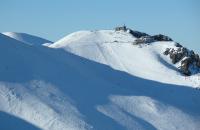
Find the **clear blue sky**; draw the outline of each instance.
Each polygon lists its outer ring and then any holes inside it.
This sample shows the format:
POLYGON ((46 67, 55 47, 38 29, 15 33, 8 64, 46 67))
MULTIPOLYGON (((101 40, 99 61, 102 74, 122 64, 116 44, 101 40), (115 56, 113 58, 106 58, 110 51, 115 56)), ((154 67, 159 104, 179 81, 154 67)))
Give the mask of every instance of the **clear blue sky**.
POLYGON ((80 30, 111 29, 118 25, 126 24, 129 27, 136 30, 143 31, 150 34, 155 34, 160 33, 168 35, 174 39, 175 41, 180 42, 184 45, 199 52, 200 52, 200 0, 97 0, 29 0, 0 0, 0 32, 11 31, 20 32, 24 32, 36 35, 55 41, 72 32, 80 30))

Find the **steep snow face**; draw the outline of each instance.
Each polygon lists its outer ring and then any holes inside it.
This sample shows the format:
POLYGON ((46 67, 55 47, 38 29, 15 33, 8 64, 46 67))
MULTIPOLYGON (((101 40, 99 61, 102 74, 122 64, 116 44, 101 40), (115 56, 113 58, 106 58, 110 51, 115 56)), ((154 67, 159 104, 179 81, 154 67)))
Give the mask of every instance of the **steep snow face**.
MULTIPOLYGON (((30 46, 0 33, 0 120, 5 119, 11 121, 16 123, 20 121, 21 128, 18 124, 13 128, 18 129, 24 128, 24 130, 31 129, 58 130, 83 130, 87 129, 104 130, 154 130, 199 130, 200 126, 200 95, 199 91, 188 87, 162 83, 138 77, 128 73, 111 68, 108 60, 102 56, 102 61, 104 60, 105 64, 101 64, 78 56, 67 52, 62 49, 49 48, 44 46, 30 46)), ((117 40, 124 40, 121 46, 127 50, 133 46, 125 42, 126 39, 134 40, 133 37, 123 32, 114 34, 119 37, 117 40)), ((115 58, 112 53, 104 52, 99 51, 103 54, 110 55, 115 59, 111 63, 113 64, 116 59, 116 65, 122 61, 117 61, 117 57, 115 58)), ((108 38, 115 32, 111 31, 102 31, 108 38)), ((10 126, 1 122, 0 128, 8 130, 10 126)), ((161 46, 152 47, 155 51, 152 51, 152 56, 157 49, 160 50, 161 46)), ((116 66, 122 69, 124 63, 116 66)), ((125 52, 123 50, 124 55, 131 53, 130 51, 125 52)), ((143 53, 139 51, 140 48, 136 47, 135 51, 143 53)), ((115 42, 107 45, 115 46, 115 42)), ((84 33, 86 36, 93 32, 84 33)), ((89 48, 94 43, 89 43, 89 48)), ((87 43, 79 43, 87 46, 87 43)), ((109 40, 116 40, 114 37, 109 40)), ((102 38, 94 40, 100 41, 102 38)), ((144 49, 146 46, 140 46, 144 49)), ((94 51, 97 51, 94 46, 94 51)), ((130 63, 127 60, 126 64, 130 63)), ((148 51, 151 52, 149 47, 148 51)), ((119 56, 119 54, 114 55, 119 56)))
POLYGON ((152 80, 166 83, 183 85, 194 86, 199 86, 200 83, 196 83, 193 77, 198 77, 198 75, 190 78, 187 78, 179 73, 176 65, 171 64, 170 59, 162 54, 166 48, 176 48, 173 42, 154 42, 149 45, 145 44, 137 45, 133 45, 136 38, 126 32, 122 31, 104 30, 99 31, 82 31, 70 34, 62 39, 49 46, 53 48, 62 48, 67 51, 94 61, 108 65, 115 69, 119 70, 124 71, 135 76, 136 76, 152 80))
POLYGON ((24 33, 10 32, 4 32, 1 34, 3 34, 10 37, 22 42, 33 45, 40 45, 44 44, 44 45, 48 44, 48 45, 52 43, 53 42, 39 37, 24 33))

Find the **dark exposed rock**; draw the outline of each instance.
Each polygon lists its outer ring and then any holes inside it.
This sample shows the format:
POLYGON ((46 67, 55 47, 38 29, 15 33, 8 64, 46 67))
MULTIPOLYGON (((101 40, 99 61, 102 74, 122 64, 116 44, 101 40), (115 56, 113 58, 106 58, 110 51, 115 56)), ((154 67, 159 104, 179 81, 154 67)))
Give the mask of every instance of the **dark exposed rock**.
POLYGON ((198 61, 200 60, 199 55, 197 54, 195 54, 195 60, 198 61))
POLYGON ((199 55, 194 53, 195 52, 191 50, 191 51, 186 48, 181 46, 182 47, 174 48, 176 49, 172 48, 166 48, 166 49, 163 54, 165 55, 169 55, 170 58, 173 64, 176 64, 177 62, 181 62, 181 66, 179 67, 181 72, 184 74, 189 76, 191 73, 190 68, 189 70, 190 66, 193 66, 193 68, 199 68, 200 71, 200 60, 199 55))
MULTIPOLYGON (((146 40, 147 38, 152 40, 151 41, 151 42, 155 41, 173 41, 170 37, 160 34, 152 36, 150 36, 150 35, 146 33, 133 30, 129 28, 128 28, 124 25, 125 26, 117 27, 116 26, 115 31, 122 31, 130 33, 131 35, 137 38, 146 38, 144 43, 150 43, 150 42, 145 42, 148 40, 146 40)), ((138 42, 136 43, 143 43, 142 41, 144 41, 144 39, 138 39, 138 42)), ((180 46, 179 42, 178 44, 177 42, 177 46, 180 46)))
POLYGON ((198 54, 195 54, 195 58, 196 66, 200 68, 200 58, 198 54))
POLYGON ((196 65, 199 69, 200 67, 200 61, 199 59, 196 63, 196 65))
POLYGON ((182 46, 182 51, 184 55, 188 55, 188 51, 187 48, 183 47, 182 46))
POLYGON ((130 29, 128 29, 128 32, 132 35, 137 38, 140 38, 146 36, 151 36, 147 34, 142 32, 136 31, 134 31, 130 29))
POLYGON ((178 63, 177 56, 175 53, 171 53, 170 56, 171 59, 173 64, 175 64, 177 61, 178 63))
MULTIPOLYGON (((128 28, 124 25, 125 26, 120 26, 115 28, 115 31, 122 31, 130 33, 131 35, 137 38, 146 37, 153 39, 155 41, 173 41, 170 37, 160 34, 152 36, 150 36, 150 35, 146 33, 133 30, 129 28, 128 28)), ((178 43, 177 43, 177 47, 183 47, 178 43)))
POLYGON ((154 39, 154 40, 159 41, 173 41, 170 37, 160 34, 152 36, 154 39))
POLYGON ((176 42, 175 45, 177 47, 182 47, 182 45, 176 42))
POLYGON ((172 60, 173 65, 174 64, 180 61, 186 54, 185 50, 184 52, 185 49, 181 47, 182 48, 179 48, 176 50, 172 48, 171 49, 169 48, 166 49, 164 53, 164 55, 169 55, 171 60, 172 60))
POLYGON ((143 40, 138 38, 139 39, 136 39, 133 43, 134 45, 143 44, 145 42, 143 40))
POLYGON ((180 65, 181 71, 182 73, 188 76, 192 73, 189 71, 189 67, 192 62, 192 58, 190 57, 189 57, 185 58, 185 59, 181 61, 181 67, 180 65))
POLYGON ((128 28, 124 25, 125 26, 120 26, 115 28, 115 31, 122 31, 127 32, 134 36, 134 37, 139 38, 143 36, 151 36, 147 34, 142 32, 131 30, 133 29, 128 28))
MULTIPOLYGON (((135 44, 146 43, 151 43, 157 41, 172 41, 172 39, 167 36, 159 34, 159 35, 150 36, 150 35, 143 33, 135 31, 130 30, 130 32, 133 36, 137 38, 135 42, 135 44)), ((177 46, 181 46, 179 45, 181 44, 177 45, 177 46)))
POLYGON ((125 26, 117 27, 116 26, 115 31, 125 31, 126 32, 127 31, 127 27, 124 25, 125 26))
POLYGON ((179 61, 185 56, 184 53, 180 52, 177 53, 176 61, 178 62, 179 61))
POLYGON ((195 59, 195 54, 193 50, 192 49, 189 53, 190 57, 193 59, 195 59))
POLYGON ((135 44, 138 45, 136 44, 149 43, 154 42, 154 39, 150 36, 143 36, 141 37, 136 39, 133 44, 135 44))
POLYGON ((163 54, 166 55, 168 55, 170 51, 170 48, 166 48, 166 49, 163 54))

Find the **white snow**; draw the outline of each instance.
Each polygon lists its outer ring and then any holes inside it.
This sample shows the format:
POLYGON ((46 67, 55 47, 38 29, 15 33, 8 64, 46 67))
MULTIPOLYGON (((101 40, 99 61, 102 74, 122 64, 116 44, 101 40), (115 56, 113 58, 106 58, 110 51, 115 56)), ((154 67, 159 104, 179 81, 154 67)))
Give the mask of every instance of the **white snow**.
MULTIPOLYGON (((185 79, 175 68, 175 66, 170 63, 169 58, 162 54, 166 47, 174 47, 174 42, 157 42, 150 45, 131 45, 135 38, 125 32, 117 32, 110 30, 103 30, 99 31, 82 31, 71 34, 53 44, 42 46, 33 46, 36 44, 24 44, 20 41, 0 33, 0 121, 6 122, 7 121, 18 123, 10 129, 25 129, 66 130, 70 129, 77 130, 91 129, 104 130, 120 130, 124 129, 135 130, 135 129, 142 130, 198 130, 200 127, 200 91, 193 88, 200 83, 196 75, 189 79, 185 79)), ((8 129, 11 127, 6 123, 0 123, 0 129, 8 129)))
POLYGON ((49 45, 53 43, 52 41, 47 40, 43 38, 41 38, 37 36, 32 35, 24 33, 12 32, 5 32, 1 33, 3 34, 17 40, 27 44, 34 45, 40 45, 44 44, 45 45, 49 45))
POLYGON ((111 102, 109 105, 99 106, 97 108, 98 110, 107 115, 126 127, 131 130, 134 129, 145 129, 143 128, 145 125, 149 127, 149 129, 169 130, 181 129, 179 130, 188 129, 195 130, 196 128, 200 128, 199 120, 192 120, 190 116, 191 115, 187 115, 178 109, 161 103, 149 97, 143 96, 111 96, 110 98, 111 102), (141 120, 142 126, 138 126, 137 122, 137 118, 145 120, 143 121, 143 125, 141 120), (182 125, 177 125, 177 124, 181 124, 182 125), (149 121, 145 123, 145 121, 149 121), (121 108, 122 110, 118 109, 121 108), (130 117, 133 116, 132 118, 130 117))

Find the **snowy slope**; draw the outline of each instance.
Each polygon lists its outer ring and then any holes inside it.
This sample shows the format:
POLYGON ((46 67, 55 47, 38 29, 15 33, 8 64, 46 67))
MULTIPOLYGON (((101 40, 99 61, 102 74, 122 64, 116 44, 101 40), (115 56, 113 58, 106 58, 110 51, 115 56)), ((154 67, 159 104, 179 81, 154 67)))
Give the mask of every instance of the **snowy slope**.
POLYGON ((1 54, 0 58, 1 60, 0 71, 1 75, 0 76, 0 100, 0 110, 25 120, 38 127, 44 129, 82 129, 86 126, 86 123, 81 119, 81 115, 73 105, 67 100, 67 96, 63 96, 61 92, 56 89, 49 81, 56 79, 56 75, 62 75, 61 70, 55 70, 59 66, 64 66, 61 64, 59 65, 56 61, 52 60, 49 56, 44 53, 38 48, 23 44, 16 40, 10 38, 1 34, 0 36, 1 54))
POLYGON ((115 69, 119 70, 124 71, 133 75, 136 76, 152 80, 166 83, 183 85, 194 86, 199 86, 200 82, 196 83, 193 79, 198 77, 198 75, 190 78, 187 78, 179 73, 175 66, 171 63, 169 58, 163 55, 166 48, 175 48, 174 42, 155 42, 148 45, 135 45, 131 44, 137 39, 130 34, 126 32, 122 31, 106 30, 102 30, 98 31, 82 31, 73 33, 54 43, 49 47, 56 48, 62 48, 67 51, 94 61, 108 65, 115 69))
POLYGON ((28 44, 35 45, 50 44, 53 42, 39 37, 37 36, 32 35, 24 33, 12 32, 3 32, 2 34, 6 35, 17 40, 28 44))
POLYGON ((39 130, 38 128, 28 122, 26 122, 26 121, 14 116, 4 112, 0 112, 0 123, 1 121, 0 129, 3 130, 17 130, 15 129, 20 130, 39 130))
MULTIPOLYGON (((4 35, 0 33, 0 113, 1 111, 0 120, 8 120, 7 115, 16 122, 16 129, 21 127, 29 129, 62 130, 66 130, 70 129, 77 130, 87 129, 104 130, 120 130, 124 129, 133 130, 189 130, 198 130, 200 127, 200 93, 199 91, 187 86, 187 84, 178 86, 173 79, 174 84, 169 84, 163 83, 161 74, 157 73, 157 77, 161 76, 160 82, 150 80, 149 77, 140 78, 151 72, 155 79, 156 74, 151 70, 139 73, 139 70, 127 70, 128 65, 135 65, 122 58, 139 58, 132 55, 131 50, 141 54, 144 50, 150 53, 141 56, 153 55, 159 51, 161 44, 149 46, 145 50, 145 47, 139 48, 130 44, 134 38, 124 33, 117 33, 112 36, 114 31, 100 31, 100 33, 85 31, 78 34, 74 33, 66 38, 71 42, 67 42, 63 39, 64 43, 60 44, 56 43, 50 48, 43 46, 32 46, 23 44, 19 41, 4 35), (82 54, 83 58, 68 52, 68 51, 79 54, 82 54), (121 57, 119 61, 117 57, 121 57), (91 61, 96 60, 97 62, 91 61), (83 44, 86 46, 81 46, 83 44)), ((160 60, 155 57, 148 61, 157 65, 160 60)), ((140 67, 145 65, 143 61, 136 62, 136 67, 140 67)), ((0 128, 7 129, 9 126, 5 124, 0 124, 0 128)), ((140 69, 152 69, 146 66, 140 69)), ((169 67, 166 67, 167 71, 170 71, 169 67)), ((164 66, 162 62, 159 66, 164 66)))

